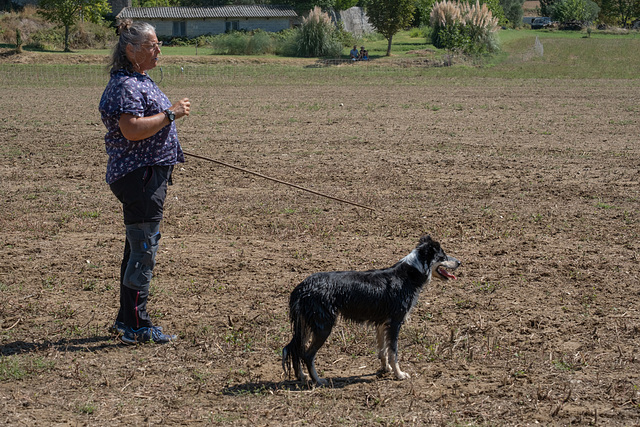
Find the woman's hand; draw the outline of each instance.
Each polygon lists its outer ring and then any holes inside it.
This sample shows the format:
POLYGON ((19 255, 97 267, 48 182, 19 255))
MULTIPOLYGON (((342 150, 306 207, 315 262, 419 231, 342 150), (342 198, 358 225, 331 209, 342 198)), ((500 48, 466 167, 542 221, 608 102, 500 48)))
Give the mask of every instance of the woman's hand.
MULTIPOLYGON (((131 141, 139 141, 151 137, 171 122, 163 111, 155 115, 144 117, 139 117, 125 113, 120 116, 119 123, 120 130, 125 138, 131 141)), ((173 111, 176 119, 190 115, 190 102, 188 98, 184 98, 172 105, 169 109, 173 111)))
POLYGON ((184 98, 179 101, 173 104, 170 108, 175 114, 176 119, 186 116, 190 115, 190 106, 191 104, 189 98, 184 98))

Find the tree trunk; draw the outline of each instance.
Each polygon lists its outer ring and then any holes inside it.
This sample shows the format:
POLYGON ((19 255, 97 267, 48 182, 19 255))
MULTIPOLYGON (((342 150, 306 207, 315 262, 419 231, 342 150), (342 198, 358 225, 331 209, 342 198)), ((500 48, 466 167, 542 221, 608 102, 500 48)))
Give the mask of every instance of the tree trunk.
POLYGON ((388 38, 388 46, 386 56, 390 56, 391 52, 391 48, 393 35, 388 38))
POLYGON ((69 39, 70 27, 67 25, 65 25, 64 47, 64 49, 65 52, 70 52, 69 45, 69 39))

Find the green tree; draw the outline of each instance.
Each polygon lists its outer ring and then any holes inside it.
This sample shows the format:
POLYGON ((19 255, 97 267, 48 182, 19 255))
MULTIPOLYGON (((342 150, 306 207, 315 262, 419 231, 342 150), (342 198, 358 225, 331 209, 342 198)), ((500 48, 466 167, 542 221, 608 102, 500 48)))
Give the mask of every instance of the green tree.
POLYGON ((388 40, 388 46, 386 55, 390 56, 391 51, 392 39, 395 34, 406 27, 411 23, 415 9, 415 4, 414 0, 371 0, 368 4, 366 11, 370 22, 374 28, 388 40))
POLYGON ((539 15, 542 16, 549 17, 551 14, 551 7, 555 1, 556 0, 539 0, 539 6, 540 4, 539 11, 539 15))
POLYGON ((111 8, 107 0, 39 0, 39 6, 40 8, 39 13, 48 21, 63 26, 65 30, 64 43, 64 52, 70 51, 69 46, 69 39, 70 29, 77 24, 80 19, 96 23, 101 21, 103 15, 110 12, 111 8))
POLYGON ((317 6, 323 10, 327 10, 335 7, 336 0, 280 0, 274 3, 291 6, 300 14, 306 14, 317 6))
POLYGON ((334 7, 335 10, 338 11, 346 10, 357 5, 358 4, 358 0, 335 0, 334 7))
MULTIPOLYGON (((498 19, 498 23, 501 25, 504 25, 506 21, 505 12, 501 4, 501 0, 480 0, 477 2, 481 5, 486 4, 491 12, 493 17, 498 19)), ((469 3, 471 4, 475 3, 475 0, 470 0, 469 3)))
POLYGON ((556 0, 549 8, 551 18, 557 21, 562 22, 578 21, 579 22, 591 22, 595 20, 600 10, 597 4, 591 0, 556 0))
MULTIPOLYGON (((182 4, 182 2, 178 0, 132 0, 132 7, 161 7, 184 6, 190 6, 193 4, 182 4)), ((199 6, 203 4, 198 4, 199 6)))
POLYGON ((634 18, 640 17, 640 0, 596 0, 596 2, 600 8, 599 20, 605 23, 612 24, 618 24, 627 27, 634 18))
POLYGON ((431 11, 433 7, 437 0, 415 0, 415 11, 414 16, 416 25, 420 26, 424 26, 429 25, 431 11))
POLYGON ((504 11, 504 15, 506 19, 509 23, 512 28, 519 27, 522 21, 523 13, 523 8, 524 0, 500 0, 500 5, 504 11))

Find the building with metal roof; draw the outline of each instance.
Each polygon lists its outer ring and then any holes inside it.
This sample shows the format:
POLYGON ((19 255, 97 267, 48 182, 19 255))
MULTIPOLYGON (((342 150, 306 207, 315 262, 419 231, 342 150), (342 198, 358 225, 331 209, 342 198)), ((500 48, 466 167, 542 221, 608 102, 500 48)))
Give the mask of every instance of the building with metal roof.
POLYGON ((292 27, 299 16, 291 6, 271 5, 233 5, 231 6, 201 7, 126 7, 119 12, 116 19, 129 19, 146 21, 155 27, 158 37, 196 37, 202 35, 222 33, 235 30, 242 30, 249 31, 259 29, 270 32, 277 32, 292 27))

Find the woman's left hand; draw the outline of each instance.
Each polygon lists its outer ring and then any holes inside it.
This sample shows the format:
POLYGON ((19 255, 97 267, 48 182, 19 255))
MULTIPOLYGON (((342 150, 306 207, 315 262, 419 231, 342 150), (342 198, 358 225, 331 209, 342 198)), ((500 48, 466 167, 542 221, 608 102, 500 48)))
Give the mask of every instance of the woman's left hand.
POLYGON ((184 98, 173 104, 170 108, 175 114, 176 119, 186 116, 190 115, 190 108, 191 104, 189 98, 184 98))
MULTIPOLYGON (((151 137, 167 125, 170 119, 162 112, 153 116, 141 117, 137 117, 126 113, 121 115, 119 121, 119 126, 122 133, 125 138, 131 141, 139 141, 151 137)), ((174 104, 169 109, 173 111, 176 119, 190 115, 190 102, 188 98, 184 98, 174 104)))

